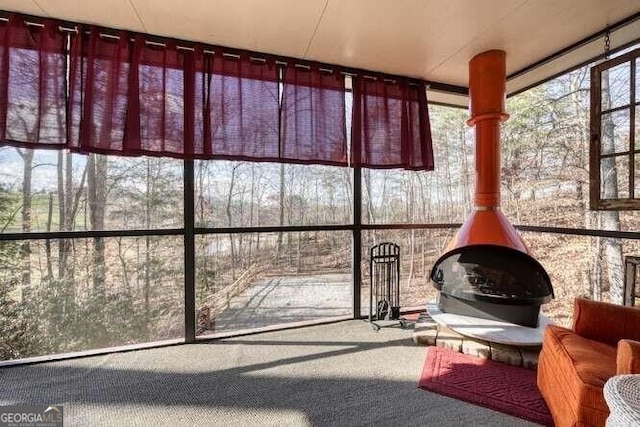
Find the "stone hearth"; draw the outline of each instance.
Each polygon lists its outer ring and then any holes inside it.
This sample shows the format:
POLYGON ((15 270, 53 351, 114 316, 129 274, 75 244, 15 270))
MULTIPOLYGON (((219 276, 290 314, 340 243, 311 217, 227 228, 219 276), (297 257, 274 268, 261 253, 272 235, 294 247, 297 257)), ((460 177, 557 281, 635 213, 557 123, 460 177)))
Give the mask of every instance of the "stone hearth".
MULTIPOLYGON (((415 344, 443 347, 471 355, 517 366, 523 366, 530 369, 536 369, 541 345, 513 345, 498 343, 461 334, 433 319, 429 312, 420 314, 414 328, 413 337, 415 344)), ((434 313, 433 306, 431 312, 434 313)))

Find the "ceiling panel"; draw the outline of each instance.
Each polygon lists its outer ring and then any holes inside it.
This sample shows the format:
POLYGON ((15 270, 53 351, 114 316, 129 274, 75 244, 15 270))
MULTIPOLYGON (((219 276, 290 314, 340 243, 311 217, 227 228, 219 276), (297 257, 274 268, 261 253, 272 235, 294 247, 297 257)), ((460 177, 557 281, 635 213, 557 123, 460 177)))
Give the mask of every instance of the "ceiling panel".
MULTIPOLYGON (((361 68, 428 79, 430 70, 436 67, 482 32, 492 27, 494 22, 524 4, 527 0, 492 0, 492 9, 486 8, 486 1, 471 2, 460 0, 441 1, 431 0, 402 0, 391 2, 383 0, 365 0, 337 1, 333 0, 329 4, 308 52, 308 57, 320 58, 324 61, 361 68)), ((457 73, 448 77, 444 82, 466 85, 467 76, 457 73)))
MULTIPOLYGON (((89 1, 85 0, 59 0, 55 1, 43 0, 36 0, 34 1, 49 17, 63 18, 71 21, 94 24, 110 27, 135 31, 144 31, 135 11, 128 0, 89 1)), ((4 0, 1 0, 0 4, 4 4, 4 0)))
MULTIPOLYGON (((529 2, 505 19, 495 23, 494 27, 473 40, 456 54, 433 71, 432 80, 446 79, 452 69, 461 70, 475 54, 490 49, 501 49, 507 51, 507 74, 511 74, 528 66, 582 39, 603 29, 608 25, 617 22, 639 10, 640 2, 627 0, 610 0, 606 2, 599 0, 564 1, 550 0, 538 0, 529 2)), ((569 64, 567 56, 565 63, 569 64)), ((603 43, 599 44, 603 50, 603 43)))
POLYGON ((271 53, 286 56, 303 57, 325 5, 325 0, 308 0, 293 2, 289 0, 181 0, 131 0, 149 33, 169 36, 189 40, 206 42, 226 46, 271 53))
POLYGON ((31 0, 2 0, 0 2, 3 10, 14 11, 19 11, 26 14, 41 16, 46 16, 46 13, 37 5, 35 1, 31 0))

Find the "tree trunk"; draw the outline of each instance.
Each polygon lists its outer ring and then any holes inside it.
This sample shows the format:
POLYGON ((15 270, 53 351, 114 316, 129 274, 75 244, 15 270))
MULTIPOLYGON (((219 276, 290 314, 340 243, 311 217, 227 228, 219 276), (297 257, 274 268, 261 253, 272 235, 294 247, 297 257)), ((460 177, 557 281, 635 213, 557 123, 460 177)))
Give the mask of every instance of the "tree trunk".
MULTIPOLYGON (((279 198, 280 207, 279 212, 279 226, 284 226, 285 204, 285 165, 281 163, 280 168, 280 175, 279 198)), ((277 240, 277 257, 280 258, 282 254, 283 232, 279 232, 277 240)))
MULTIPOLYGON (((78 211, 86 180, 88 164, 83 171, 79 185, 74 192, 73 175, 73 167, 72 154, 67 152, 65 156, 61 150, 58 154, 57 173, 57 191, 59 219, 59 231, 72 231, 74 227, 76 215, 78 211)), ((74 267, 73 263, 69 264, 69 259, 73 248, 70 239, 60 239, 58 242, 58 279, 67 281, 65 286, 69 288, 73 288, 74 267)))
MULTIPOLYGON (((580 96, 586 73, 586 68, 585 72, 573 74, 570 81, 570 90, 573 108, 571 112, 575 121, 574 128, 579 130, 577 141, 579 142, 574 151, 577 157, 576 166, 586 171, 589 171, 589 157, 588 152, 589 130, 588 110, 585 106, 580 96)), ((599 238, 595 238, 595 247, 591 246, 590 250, 596 251, 586 259, 586 266, 581 277, 583 289, 590 289, 594 300, 601 300, 602 286, 601 278, 600 247, 601 243, 599 238)), ((600 229, 598 213, 589 210, 588 174, 578 174, 576 178, 576 197, 583 221, 584 229, 593 228, 593 222, 598 222, 597 228, 600 229)))
MULTIPOLYGON (((607 265, 607 269, 611 302, 618 304, 623 304, 623 298, 624 276, 622 247, 620 239, 606 238, 603 241, 607 265)), ((601 158, 603 174, 601 178, 604 183, 604 191, 603 198, 608 199, 614 199, 618 197, 618 181, 614 157, 601 158)), ((614 130, 615 125, 610 114, 604 118, 602 129, 602 144, 604 152, 615 152, 614 130)), ((620 230, 620 220, 618 211, 601 211, 602 226, 606 230, 620 230)), ((609 75, 606 70, 602 75, 602 98, 604 102, 603 109, 609 109, 611 105, 611 97, 609 85, 609 75)))
MULTIPOLYGON (((387 190, 388 172, 384 170, 383 174, 383 178, 382 189, 380 199, 380 212, 382 216, 382 223, 389 223, 389 214, 393 212, 393 206, 387 206, 387 190)), ((369 200, 372 200, 373 195, 369 192, 369 200)), ((373 208, 373 204, 371 201, 371 205, 373 208)))
POLYGON ((368 169, 363 169, 362 172, 363 174, 367 197, 367 216, 369 224, 373 224, 376 222, 373 204, 373 194, 371 184, 371 171, 368 169))
POLYGON ((466 144, 465 133, 465 129, 462 127, 460 127, 458 137, 461 143, 461 164, 462 188, 464 200, 465 212, 469 212, 472 206, 471 201, 472 200, 471 191, 472 185, 469 172, 469 162, 466 144))
MULTIPOLYGON (((65 182, 64 165, 64 153, 60 150, 57 154, 57 188, 59 229, 61 231, 66 230, 66 223, 65 219, 67 215, 66 212, 65 200, 66 202, 64 180, 65 182)), ((61 279, 65 276, 66 268, 66 264, 68 256, 68 250, 69 240, 65 239, 60 239, 58 242, 58 278, 61 279)))
POLYGON ((131 295, 131 286, 128 272, 128 268, 126 260, 124 253, 122 249, 123 243, 123 237, 118 237, 116 241, 118 246, 118 257, 120 261, 121 265, 124 283, 127 296, 131 295))
POLYGON ((453 205, 453 200, 452 195, 453 191, 451 168, 451 164, 455 162, 450 159, 449 144, 444 144, 444 153, 446 160, 444 169, 445 186, 447 190, 445 193, 446 204, 445 205, 445 211, 449 217, 453 217, 454 213, 452 209, 453 205))
MULTIPOLYGON (((255 168, 255 164, 251 163, 251 191, 250 195, 249 218, 249 226, 252 227, 254 226, 254 206, 258 204, 254 200, 256 196, 256 189, 255 168)), ((254 234, 253 233, 249 235, 248 252, 247 257, 248 265, 251 265, 252 261, 252 254, 253 238, 254 234)))
MULTIPOLYGON (((23 162, 22 208, 22 232, 27 233, 31 231, 32 203, 32 178, 34 151, 28 149, 23 151, 17 150, 22 158, 23 162)), ((31 286, 31 264, 30 260, 31 254, 31 244, 29 240, 25 240, 21 245, 20 250, 20 258, 22 262, 21 289, 22 301, 29 301, 31 286)))
MULTIPOLYGON (((236 174, 237 164, 232 167, 231 180, 227 197, 226 212, 228 224, 228 227, 232 227, 233 224, 232 219, 232 215, 231 206, 236 174)), ((234 236, 232 232, 229 235, 230 246, 231 262, 232 277, 235 281, 236 277, 236 273, 235 269, 236 265, 236 256, 235 251, 234 236)))
MULTIPOLYGON (((148 335, 150 322, 150 301, 151 279, 151 245, 150 236, 145 236, 145 259, 144 280, 143 291, 145 328, 148 335)), ((151 229, 151 222, 152 200, 154 196, 154 187, 152 183, 152 179, 151 158, 146 158, 146 186, 145 209, 145 229, 151 229)))
MULTIPOLYGON (((88 191, 89 215, 91 230, 105 230, 106 191, 107 165, 107 157, 90 153, 87 166, 88 170, 88 191)), ((93 266, 94 270, 93 279, 93 289, 94 301, 98 304, 103 304, 105 301, 105 245, 103 237, 95 237, 93 240, 93 266)))
MULTIPOLYGON (((594 301, 602 301, 602 263, 603 259, 602 254, 602 238, 598 237, 595 238, 594 253, 592 262, 593 268, 593 276, 591 280, 591 294, 594 301)), ((600 212, 596 212, 596 223, 597 229, 601 229, 601 219, 600 212)))
MULTIPOLYGON (((54 278, 53 273, 52 259, 51 246, 51 239, 47 239, 45 242, 46 262, 47 270, 47 278, 50 282, 54 278)), ((53 211, 53 193, 49 193, 48 204, 46 231, 49 232, 51 231, 53 211)))

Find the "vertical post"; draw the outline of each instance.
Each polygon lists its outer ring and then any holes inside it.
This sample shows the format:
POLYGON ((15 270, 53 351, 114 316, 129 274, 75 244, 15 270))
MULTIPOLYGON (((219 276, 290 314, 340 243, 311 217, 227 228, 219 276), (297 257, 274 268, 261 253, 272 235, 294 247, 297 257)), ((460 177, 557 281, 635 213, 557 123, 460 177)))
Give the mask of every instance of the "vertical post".
POLYGON ((362 243, 362 219, 361 215, 362 189, 362 178, 360 166, 354 166, 353 171, 353 242, 352 246, 353 256, 352 274, 353 278, 353 318, 357 319, 361 318, 361 289, 362 275, 361 271, 362 243))
POLYGON ((195 254, 194 213, 195 209, 194 198, 194 160, 184 160, 184 269, 185 280, 184 283, 184 311, 185 343, 192 343, 196 341, 195 331, 196 327, 195 302, 195 254))

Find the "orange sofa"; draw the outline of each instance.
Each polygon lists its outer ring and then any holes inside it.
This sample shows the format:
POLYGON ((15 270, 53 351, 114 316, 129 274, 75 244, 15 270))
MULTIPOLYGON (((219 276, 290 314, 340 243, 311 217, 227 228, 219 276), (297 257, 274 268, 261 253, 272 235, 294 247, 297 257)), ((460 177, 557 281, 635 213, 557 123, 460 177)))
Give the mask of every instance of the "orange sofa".
POLYGON ((538 361, 537 384, 549 408, 557 427, 568 426, 604 426, 609 413, 603 394, 603 386, 608 379, 616 374, 640 373, 640 308, 623 306, 577 298, 574 303, 573 328, 569 329, 549 324, 545 330, 542 348, 538 361))

